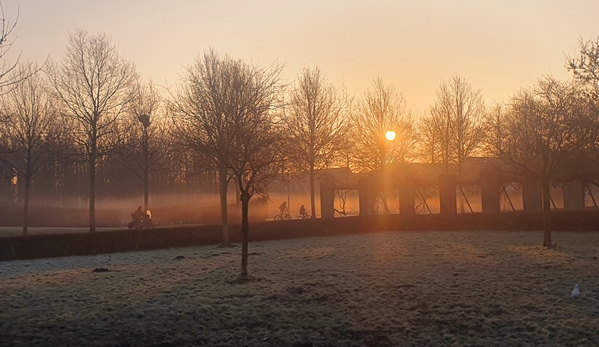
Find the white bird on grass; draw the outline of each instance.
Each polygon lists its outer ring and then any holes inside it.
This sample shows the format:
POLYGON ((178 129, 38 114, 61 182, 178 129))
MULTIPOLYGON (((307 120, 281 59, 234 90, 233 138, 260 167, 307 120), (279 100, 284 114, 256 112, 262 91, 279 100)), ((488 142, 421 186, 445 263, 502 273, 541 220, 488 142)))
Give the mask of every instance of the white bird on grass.
POLYGON ((580 296, 580 292, 578 286, 578 284, 575 284, 574 288, 571 294, 572 297, 575 298, 579 297, 580 296))

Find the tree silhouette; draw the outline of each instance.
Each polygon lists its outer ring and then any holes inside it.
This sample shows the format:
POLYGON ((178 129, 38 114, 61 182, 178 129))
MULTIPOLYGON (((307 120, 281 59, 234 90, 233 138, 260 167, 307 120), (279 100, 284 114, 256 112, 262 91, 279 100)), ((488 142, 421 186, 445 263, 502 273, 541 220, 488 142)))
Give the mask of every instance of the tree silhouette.
POLYGON ((407 112, 404 98, 402 94, 398 93, 392 85, 386 85, 381 78, 376 78, 369 89, 365 92, 359 104, 354 120, 352 137, 355 141, 354 152, 354 161, 359 170, 363 172, 381 170, 387 163, 398 162, 406 162, 410 158, 415 138, 415 129, 413 120, 407 112), (385 138, 386 131, 393 131, 397 134, 395 140, 390 141, 385 138))
POLYGON ((116 48, 104 34, 91 34, 86 31, 78 29, 70 35, 64 59, 60 65, 49 64, 47 71, 53 87, 54 97, 64 109, 63 118, 69 125, 71 138, 81 150, 81 158, 87 162, 89 177, 89 198, 90 232, 95 230, 96 171, 98 160, 114 149, 122 130, 120 122, 134 96, 131 89, 135 80, 136 74, 134 66, 120 57, 116 48))
POLYGON ((312 69, 306 68, 299 73, 298 79, 291 89, 288 104, 285 111, 284 122, 289 138, 289 152, 300 171, 308 171, 310 186, 310 200, 313 219, 316 218, 315 209, 315 178, 317 170, 325 167, 333 161, 337 150, 341 147, 343 139, 347 136, 347 98, 345 94, 337 89, 324 78, 320 69, 316 67, 312 69))
POLYGON ((5 122, 1 123, 3 146, 7 154, 3 156, 2 161, 10 167, 18 176, 24 180, 23 234, 27 236, 28 226, 28 216, 31 184, 33 177, 46 167, 50 160, 50 149, 58 131, 56 119, 56 112, 47 93, 46 80, 40 75, 31 73, 37 70, 37 66, 33 65, 21 66, 14 73, 19 76, 29 75, 30 77, 13 86, 3 98, 5 122))
MULTIPOLYGON (((219 56, 215 51, 210 50, 196 60, 196 64, 188 69, 185 84, 173 106, 177 113, 176 121, 177 131, 198 153, 213 160, 214 164, 232 175, 237 182, 240 192, 242 215, 242 263, 241 278, 247 278, 248 235, 249 226, 248 213, 249 201, 254 194, 265 193, 266 186, 277 177, 283 158, 281 148, 284 137, 279 124, 280 115, 273 113, 281 105, 279 79, 282 66, 275 64, 262 68, 225 56, 219 56)), ((225 181, 221 175, 221 182, 225 181)))
POLYGON ((512 166, 514 171, 524 176, 539 180, 542 186, 544 226, 544 246, 551 247, 550 184, 555 181, 561 167, 567 163, 570 156, 586 138, 586 129, 579 127, 593 115, 576 85, 568 82, 562 82, 550 77, 542 77, 534 88, 524 89, 511 98, 506 111, 497 110, 488 119, 486 129, 490 129, 487 144, 491 154, 503 159, 512 166), (493 134, 493 129, 501 132, 493 134))

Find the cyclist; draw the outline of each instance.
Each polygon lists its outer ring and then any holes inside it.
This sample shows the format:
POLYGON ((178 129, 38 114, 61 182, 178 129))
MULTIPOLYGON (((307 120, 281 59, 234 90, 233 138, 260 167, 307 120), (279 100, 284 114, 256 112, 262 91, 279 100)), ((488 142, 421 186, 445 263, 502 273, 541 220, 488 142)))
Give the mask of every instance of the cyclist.
POLYGON ((136 223, 141 224, 145 214, 142 210, 142 206, 139 206, 136 211, 132 212, 131 215, 133 219, 136 223))
POLYGON ((301 216, 305 217, 306 215, 306 210, 303 204, 302 204, 299 211, 300 216, 301 216))
POLYGON ((282 219, 285 215, 285 213, 288 209, 287 207, 287 203, 285 200, 279 207, 281 217, 282 219))

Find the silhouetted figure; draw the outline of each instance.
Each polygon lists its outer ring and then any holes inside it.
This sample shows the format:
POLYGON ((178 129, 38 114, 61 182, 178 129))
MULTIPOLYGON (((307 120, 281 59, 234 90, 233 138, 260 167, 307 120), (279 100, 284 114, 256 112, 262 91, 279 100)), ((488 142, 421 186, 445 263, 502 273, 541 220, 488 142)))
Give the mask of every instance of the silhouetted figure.
POLYGON ((305 216, 306 214, 306 210, 303 204, 302 204, 299 210, 299 214, 302 216, 305 216))
POLYGON ((287 210, 287 203, 285 200, 279 207, 281 217, 285 215, 285 213, 287 210))
POLYGON ((139 206, 137 210, 131 214, 134 221, 142 223, 141 222, 146 214, 142 210, 142 206, 139 206))
POLYGON ((147 210, 143 215, 143 224, 145 228, 146 228, 150 227, 152 222, 151 219, 151 214, 150 210, 147 210))
POLYGON ((151 213, 148 209, 146 212, 142 211, 142 206, 139 206, 137 210, 131 213, 132 221, 128 225, 129 229, 143 229, 141 228, 149 229, 154 227, 154 224, 151 218, 151 213))

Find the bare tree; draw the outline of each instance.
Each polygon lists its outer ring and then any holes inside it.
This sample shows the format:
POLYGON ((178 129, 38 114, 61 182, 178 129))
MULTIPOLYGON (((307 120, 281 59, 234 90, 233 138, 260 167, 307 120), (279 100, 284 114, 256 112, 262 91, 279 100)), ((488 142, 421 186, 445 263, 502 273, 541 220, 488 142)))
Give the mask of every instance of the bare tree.
MULTIPOLYGON (((310 196, 311 210, 315 212, 315 181, 316 171, 323 168, 333 160, 347 134, 347 96, 336 88, 324 78, 320 69, 316 67, 313 69, 305 68, 300 73, 297 81, 291 89, 289 103, 284 116, 284 123, 289 136, 290 152, 300 171, 308 170, 310 186, 310 196)), ((316 214, 312 212, 312 219, 316 218, 316 214)))
MULTIPOLYGON (((226 182, 222 175, 232 174, 239 187, 242 206, 242 278, 247 278, 248 231, 249 227, 248 214, 249 199, 256 193, 263 193, 266 184, 275 179, 280 170, 279 164, 282 160, 280 152, 282 135, 277 123, 280 117, 275 117, 273 110, 280 105, 278 101, 280 96, 278 81, 282 66, 274 64, 263 69, 226 56, 219 56, 215 51, 210 50, 196 60, 196 64, 188 69, 185 88, 180 92, 175 107, 178 114, 176 127, 196 151, 212 159, 221 170, 221 182, 226 182)), ((221 195, 227 189, 221 185, 221 195)))
POLYGON ((34 176, 47 166, 50 158, 49 153, 52 140, 57 130, 55 112, 45 86, 46 82, 40 74, 33 75, 32 71, 37 71, 37 66, 33 65, 19 66, 13 73, 18 76, 30 75, 30 77, 17 84, 4 96, 3 101, 6 120, 1 127, 3 138, 4 146, 8 153, 2 159, 18 176, 24 180, 23 209, 23 234, 27 236, 28 226, 28 214, 31 182, 34 176))
POLYGON ((443 132, 441 131, 441 124, 439 124, 439 119, 430 113, 429 114, 422 116, 417 123, 417 158, 423 162, 428 163, 435 163, 442 162, 442 142, 440 138, 443 132))
MULTIPOLYGON (((410 159, 415 138, 415 129, 413 119, 407 112, 404 98, 402 94, 398 93, 392 85, 386 85, 381 77, 373 80, 371 88, 365 92, 359 104, 358 113, 355 117, 356 124, 352 132, 352 137, 355 141, 353 160, 360 171, 365 172, 383 170, 388 163, 403 163, 410 159), (387 132, 396 134, 393 139, 387 137, 387 132)), ((378 198, 385 214, 390 213, 387 201, 386 187, 380 187, 384 188, 378 193, 378 198)))
MULTIPOLYGON (((430 115, 424 118, 420 123, 421 147, 421 155, 424 154, 427 160, 437 160, 444 164, 446 174, 451 163, 456 164, 458 169, 458 176, 461 176, 462 164, 466 158, 476 153, 481 149, 482 139, 482 120, 485 114, 486 110, 482 97, 481 89, 475 90, 463 77, 455 76, 450 81, 442 83, 437 91, 437 98, 434 105, 430 109, 430 115)), ((464 191, 463 187, 460 183, 459 188, 462 195, 460 206, 463 212, 463 203, 466 202, 471 212, 473 211, 464 191)))
POLYGON ((355 143, 352 137, 354 132, 352 129, 355 125, 355 121, 351 117, 353 113, 352 111, 352 103, 350 100, 348 119, 346 123, 344 132, 346 135, 339 142, 332 162, 330 167, 346 167, 353 171, 359 171, 360 169, 356 162, 355 164, 354 145, 355 143))
POLYGON ((361 171, 381 170, 387 164, 393 162, 406 162, 410 157, 415 138, 415 132, 414 123, 411 117, 407 112, 404 98, 402 94, 398 93, 392 85, 386 85, 380 77, 373 80, 371 88, 365 92, 358 108, 358 113, 355 118, 355 123, 353 136, 355 143, 354 161, 361 171), (396 133, 395 140, 389 141, 385 136, 387 131, 392 131, 396 133))
MULTIPOLYGON (((566 65, 568 69, 573 73, 574 80, 579 84, 580 91, 587 99, 591 108, 595 114, 599 114, 599 36, 594 40, 584 40, 579 37, 579 43, 578 54, 574 57, 568 57, 566 65)), ((579 161, 578 166, 581 170, 584 166, 587 170, 586 179, 599 187, 599 181, 597 178, 597 165, 599 162, 599 120, 596 118, 586 124, 580 124, 580 128, 588 130, 586 143, 582 145, 579 151, 576 155, 579 161), (595 165, 589 165, 590 162, 595 165)))
POLYGON ((119 56, 117 49, 105 34, 91 34, 86 31, 78 29, 69 35, 69 40, 62 64, 49 64, 47 71, 53 86, 54 96, 64 109, 63 118, 70 126, 72 139, 80 147, 82 159, 87 162, 89 173, 89 199, 90 231, 95 231, 96 170, 99 159, 107 154, 114 148, 121 131, 119 124, 134 95, 131 91, 136 75, 134 65, 119 56))
POLYGON ((441 162, 447 166, 451 163, 457 164, 459 171, 464 160, 481 148, 482 140, 482 120, 486 111, 481 90, 475 90, 463 77, 455 76, 451 81, 442 83, 437 92, 437 100, 430 110, 430 118, 426 118, 424 125, 429 133, 433 132, 440 156, 441 162))
POLYGON ((17 24, 19 15, 17 11, 16 19, 12 23, 7 19, 1 1, 0 4, 0 94, 8 93, 15 86, 22 81, 36 73, 41 69, 33 63, 29 63, 19 66, 21 54, 19 54, 14 62, 10 62, 6 60, 6 56, 12 47, 15 41, 11 37, 17 24))
POLYGON ((483 147, 486 155, 493 156, 500 152, 504 152, 507 150, 504 148, 505 142, 505 137, 509 135, 504 123, 506 119, 505 115, 509 106, 501 103, 496 103, 488 112, 485 116, 483 122, 483 136, 484 140, 483 147))
POLYGON ((579 51, 577 56, 567 58, 566 67, 573 73, 575 80, 582 82, 585 85, 590 86, 594 94, 595 99, 599 97, 599 36, 594 40, 585 40, 579 37, 579 51))
POLYGON ((184 84, 178 92, 170 106, 175 117, 174 127, 181 147, 193 150, 199 158, 205 158, 214 169, 218 171, 218 175, 221 211, 222 237, 221 246, 226 247, 230 245, 230 241, 228 228, 227 193, 228 184, 232 176, 227 166, 229 159, 232 131, 227 122, 231 112, 235 110, 235 100, 232 91, 235 82, 230 70, 238 63, 227 56, 221 57, 215 50, 211 49, 196 58, 194 64, 187 68, 184 77, 184 84))
POLYGON ((511 100, 506 111, 497 108, 487 120, 491 134, 494 128, 498 133, 489 135, 487 145, 491 154, 501 158, 512 164, 515 170, 526 176, 539 180, 542 188, 544 224, 544 246, 551 247, 550 192, 550 184, 555 180, 561 166, 565 164, 572 153, 586 139, 585 135, 586 129, 581 128, 580 124, 585 122, 592 116, 587 103, 581 96, 575 85, 571 83, 558 81, 551 77, 545 77, 540 79, 535 89, 526 89, 516 94, 511 100))
POLYGON ((250 198, 256 194, 265 194, 265 189, 269 183, 276 179, 285 155, 280 149, 285 140, 283 132, 278 123, 279 115, 275 114, 275 110, 280 106, 279 98, 280 94, 278 79, 283 66, 273 65, 263 68, 241 63, 234 71, 236 81, 234 91, 237 107, 237 112, 233 113, 228 123, 233 127, 232 150, 230 160, 227 166, 233 173, 240 189, 242 205, 242 260, 241 279, 247 279, 248 240, 248 231, 249 227, 248 210, 250 198))

